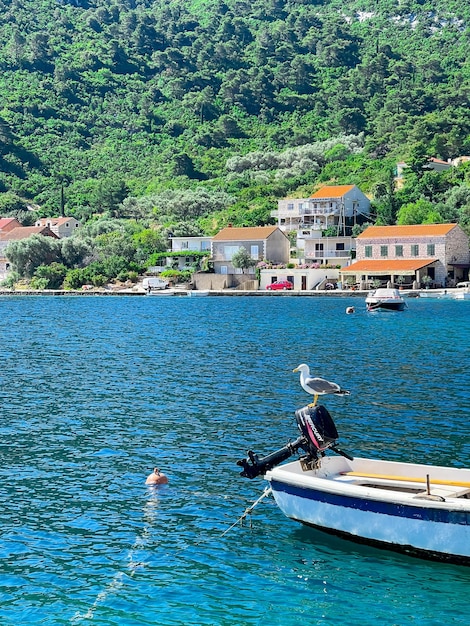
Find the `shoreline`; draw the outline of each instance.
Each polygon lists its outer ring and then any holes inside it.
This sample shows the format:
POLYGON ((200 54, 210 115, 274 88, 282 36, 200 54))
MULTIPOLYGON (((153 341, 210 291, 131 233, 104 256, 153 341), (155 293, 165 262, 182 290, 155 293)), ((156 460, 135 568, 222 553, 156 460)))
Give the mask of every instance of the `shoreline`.
MULTIPOLYGON (((208 296, 235 297, 241 296, 250 297, 322 297, 365 298, 370 290, 353 290, 306 291, 292 290, 288 291, 234 290, 227 289, 223 290, 209 290, 208 296)), ((0 289, 0 296, 31 296, 78 297, 109 296, 113 297, 122 296, 142 297, 148 295, 146 291, 135 289, 112 290, 100 289, 83 291, 79 290, 18 290, 0 289)), ((426 293, 428 298, 434 297, 439 298, 443 293, 450 294, 463 290, 456 288, 449 288, 445 290, 428 290, 424 289, 404 290, 400 293, 406 298, 419 298, 421 293, 426 293)), ((178 297, 187 296, 191 292, 185 289, 172 289, 153 293, 152 297, 162 297, 172 295, 178 297)))

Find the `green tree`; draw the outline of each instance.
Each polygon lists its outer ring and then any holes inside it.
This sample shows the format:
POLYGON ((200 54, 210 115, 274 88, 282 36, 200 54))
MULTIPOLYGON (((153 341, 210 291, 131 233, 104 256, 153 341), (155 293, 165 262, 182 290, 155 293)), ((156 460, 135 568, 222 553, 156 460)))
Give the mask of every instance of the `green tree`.
POLYGON ((421 199, 413 203, 409 203, 404 205, 399 209, 397 217, 397 225, 407 225, 431 223, 440 223, 443 221, 441 216, 437 213, 433 204, 429 200, 421 199))
POLYGON ((48 289, 58 289, 61 287, 67 272, 67 267, 63 264, 54 262, 49 265, 41 265, 35 270, 33 278, 43 281, 44 286, 41 288, 48 289))
POLYGON ((236 269, 241 269, 244 274, 245 270, 250 268, 256 265, 256 261, 251 258, 250 254, 246 248, 242 246, 237 252, 233 254, 232 259, 232 264, 236 269))
POLYGON ((23 277, 31 278, 36 270, 41 265, 49 265, 52 263, 61 261, 61 245, 60 240, 36 234, 35 234, 26 239, 10 242, 5 251, 5 255, 10 261, 14 270, 23 277))

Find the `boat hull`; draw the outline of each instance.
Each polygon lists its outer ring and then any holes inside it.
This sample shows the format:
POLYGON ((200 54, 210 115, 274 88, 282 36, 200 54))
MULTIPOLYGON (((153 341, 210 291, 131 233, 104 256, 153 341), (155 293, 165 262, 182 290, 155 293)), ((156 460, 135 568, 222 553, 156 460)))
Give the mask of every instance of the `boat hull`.
POLYGON ((366 302, 368 311, 376 311, 380 310, 387 311, 403 311, 405 308, 405 302, 395 302, 379 301, 375 302, 374 301, 370 302, 366 302))
POLYGON ((470 300, 470 292, 468 291, 458 291, 453 293, 453 299, 458 300, 470 300))
POLYGON ((190 297, 206 297, 210 295, 210 290, 190 290, 192 291, 188 291, 187 295, 190 297))
POLYGON ((361 459, 351 462, 328 457, 324 460, 326 467, 318 471, 302 472, 299 461, 275 468, 266 474, 266 478, 270 481, 276 503, 286 516, 301 523, 363 543, 375 545, 432 559, 470 565, 470 500, 464 495, 470 488, 444 484, 457 479, 452 478, 455 472, 465 472, 464 477, 470 486, 470 471, 405 464, 390 464, 361 459), (382 476, 398 471, 413 475, 413 468, 418 468, 419 477, 398 481, 398 486, 393 486, 393 481, 382 478, 361 480, 355 477, 348 477, 349 472, 362 471, 364 467, 375 470, 382 476), (430 496, 426 494, 423 478, 423 471, 435 476, 445 476, 443 484, 434 485, 430 496))

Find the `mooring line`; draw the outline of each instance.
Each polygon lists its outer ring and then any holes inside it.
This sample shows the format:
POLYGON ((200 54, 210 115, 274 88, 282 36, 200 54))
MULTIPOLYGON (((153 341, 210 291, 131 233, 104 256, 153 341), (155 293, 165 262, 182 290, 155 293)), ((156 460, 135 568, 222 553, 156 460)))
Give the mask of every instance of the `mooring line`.
MULTIPOLYGON (((127 572, 123 571, 117 572, 113 577, 110 583, 101 591, 97 595, 93 603, 84 614, 78 610, 70 620, 70 624, 78 624, 85 620, 92 620, 97 609, 106 599, 110 595, 118 591, 125 583, 125 576, 133 577, 137 568, 144 567, 148 564, 138 561, 134 561, 134 557, 137 552, 145 548, 151 538, 156 515, 156 506, 158 503, 158 498, 150 498, 144 507, 144 516, 147 522, 140 533, 136 537, 128 553, 128 557, 127 572)), ((228 528, 219 536, 224 536, 238 524, 241 524, 246 517, 252 513, 253 509, 267 497, 273 493, 271 487, 266 487, 263 493, 255 502, 245 509, 244 513, 228 528)), ((175 552, 179 552, 187 548, 181 548, 175 552)), ((194 545, 203 543, 202 539, 194 545)))
POLYGON ((245 510, 241 517, 236 520, 232 525, 221 534, 221 536, 224 536, 239 523, 242 524, 244 519, 250 514, 251 514, 253 510, 263 499, 272 494, 272 487, 266 487, 262 495, 249 507, 245 510))

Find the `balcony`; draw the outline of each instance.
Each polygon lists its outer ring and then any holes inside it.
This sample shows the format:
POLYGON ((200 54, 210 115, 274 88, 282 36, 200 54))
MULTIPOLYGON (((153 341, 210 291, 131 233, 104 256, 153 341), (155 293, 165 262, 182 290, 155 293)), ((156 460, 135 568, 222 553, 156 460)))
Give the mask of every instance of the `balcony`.
POLYGON ((331 258, 350 258, 352 250, 322 250, 311 252, 306 253, 305 256, 308 259, 331 258))

